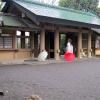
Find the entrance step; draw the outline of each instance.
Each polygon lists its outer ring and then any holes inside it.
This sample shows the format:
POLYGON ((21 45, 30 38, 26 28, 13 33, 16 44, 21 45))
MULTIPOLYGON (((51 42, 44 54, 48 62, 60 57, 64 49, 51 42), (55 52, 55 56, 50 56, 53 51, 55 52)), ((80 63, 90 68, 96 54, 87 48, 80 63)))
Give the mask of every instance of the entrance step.
POLYGON ((34 65, 38 65, 49 64, 59 63, 66 62, 65 60, 59 60, 51 59, 53 60, 50 59, 48 60, 43 61, 33 60, 26 60, 25 59, 24 64, 34 65))

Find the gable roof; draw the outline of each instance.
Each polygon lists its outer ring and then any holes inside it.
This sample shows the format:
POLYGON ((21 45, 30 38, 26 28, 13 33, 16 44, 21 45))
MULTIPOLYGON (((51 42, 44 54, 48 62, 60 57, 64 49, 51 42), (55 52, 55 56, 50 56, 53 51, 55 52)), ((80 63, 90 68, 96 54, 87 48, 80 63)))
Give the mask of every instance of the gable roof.
MULTIPOLYGON (((0 13, 0 23, 2 24, 0 26, 2 27, 2 26, 5 26, 5 27, 16 27, 16 28, 31 28, 31 27, 29 27, 29 25, 25 23, 26 22, 26 20, 22 19, 18 17, 10 14, 0 13)), ((29 23, 29 21, 27 21, 29 23)), ((32 28, 33 28, 33 27, 32 28)))
POLYGON ((3 9, 6 3, 7 2, 0 2, 0 11, 3 9))
POLYGON ((3 24, 0 26, 13 27, 18 27, 21 28, 19 27, 24 28, 29 27, 21 21, 21 19, 15 16, 8 14, 0 13, 0 22, 3 24))
POLYGON ((22 28, 32 30, 33 28, 35 29, 39 28, 30 21, 25 19, 23 19, 18 17, 14 15, 4 13, 0 13, 0 25, 1 27, 6 26, 4 27, 9 27, 22 28))
MULTIPOLYGON (((47 18, 51 19, 55 19, 50 21, 53 23, 57 22, 55 20, 57 19, 58 21, 61 20, 64 22, 65 21, 68 21, 69 24, 72 24, 71 22, 75 22, 74 24, 77 25, 76 23, 79 23, 80 26, 80 23, 85 24, 84 27, 86 24, 90 26, 88 27, 100 27, 100 18, 97 16, 91 13, 87 12, 79 11, 80 10, 75 10, 67 8, 60 7, 54 6, 49 5, 40 3, 39 2, 35 2, 32 0, 12 0, 13 2, 14 3, 28 11, 30 13, 36 15, 37 19, 37 20, 41 21, 45 21, 43 22, 47 21, 46 18, 49 19, 47 18), (38 19, 40 18, 41 20, 38 19)), ((68 24, 66 22, 64 23, 68 24)))
POLYGON ((3 23, 4 26, 13 27, 19 27, 24 28, 29 27, 23 23, 20 19, 15 16, 7 15, 2 15, 3 23))

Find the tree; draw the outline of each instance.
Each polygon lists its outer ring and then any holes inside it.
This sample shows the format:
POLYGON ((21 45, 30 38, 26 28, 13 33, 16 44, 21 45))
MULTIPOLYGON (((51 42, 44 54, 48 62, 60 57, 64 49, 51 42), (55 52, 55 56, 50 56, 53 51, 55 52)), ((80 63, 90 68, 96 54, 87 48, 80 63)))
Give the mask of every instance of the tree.
POLYGON ((59 6, 72 8, 75 9, 89 11, 96 12, 96 9, 98 5, 99 1, 100 0, 60 0, 59 2, 59 6))
POLYGON ((98 16, 100 17, 100 8, 97 8, 96 11, 98 16))

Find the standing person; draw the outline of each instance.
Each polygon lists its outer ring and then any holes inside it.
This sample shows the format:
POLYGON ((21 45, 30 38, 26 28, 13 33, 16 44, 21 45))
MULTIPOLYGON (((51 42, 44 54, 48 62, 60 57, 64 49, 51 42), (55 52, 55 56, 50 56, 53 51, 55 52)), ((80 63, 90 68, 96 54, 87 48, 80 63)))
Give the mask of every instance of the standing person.
POLYGON ((69 37, 66 48, 66 52, 71 53, 73 53, 73 48, 72 41, 69 37))
POLYGON ((68 42, 66 48, 66 53, 64 55, 65 60, 69 62, 71 62, 75 60, 75 55, 73 53, 73 49, 72 40, 70 39, 68 39, 68 42))

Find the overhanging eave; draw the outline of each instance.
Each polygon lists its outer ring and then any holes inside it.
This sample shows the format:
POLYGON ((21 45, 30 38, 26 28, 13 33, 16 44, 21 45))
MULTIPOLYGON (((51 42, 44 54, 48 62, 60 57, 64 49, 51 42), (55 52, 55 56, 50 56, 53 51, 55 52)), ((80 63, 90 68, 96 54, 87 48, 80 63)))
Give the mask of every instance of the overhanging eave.
POLYGON ((44 16, 38 16, 38 21, 44 23, 48 23, 58 25, 63 25, 76 26, 80 27, 93 28, 100 28, 100 25, 91 24, 85 23, 74 21, 61 19, 48 17, 44 16))

